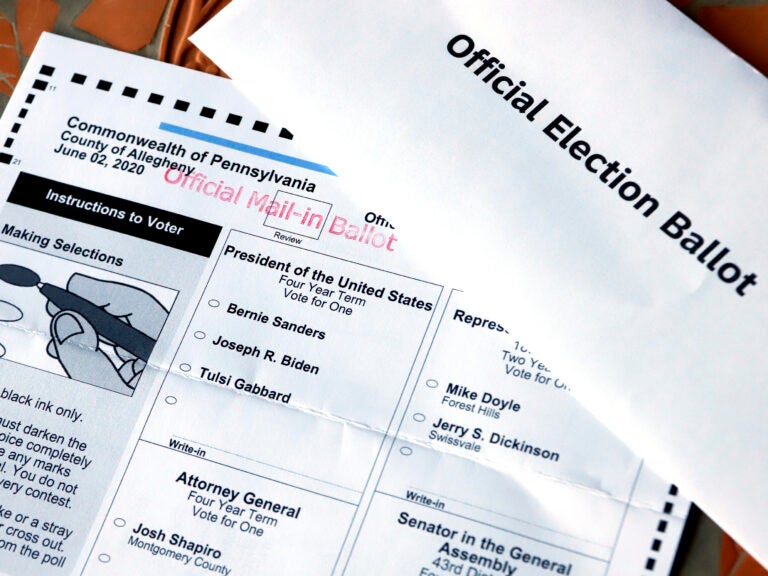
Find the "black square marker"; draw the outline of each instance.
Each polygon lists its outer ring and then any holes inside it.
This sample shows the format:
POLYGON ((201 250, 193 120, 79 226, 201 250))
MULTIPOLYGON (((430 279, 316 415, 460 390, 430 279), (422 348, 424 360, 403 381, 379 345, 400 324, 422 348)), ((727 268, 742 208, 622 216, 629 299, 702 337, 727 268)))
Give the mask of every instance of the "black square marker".
POLYGON ((23 108, 22 108, 19 113, 18 117, 21 118, 25 118, 27 114, 28 110, 29 109, 23 108))
POLYGON ((653 571, 655 567, 655 564, 656 560, 652 558, 648 558, 646 562, 645 568, 646 570, 653 571))
POLYGON ((236 125, 240 125, 240 124, 242 120, 242 116, 231 113, 230 113, 226 119, 226 123, 236 125))
POLYGON ((74 73, 71 79, 71 82, 74 83, 82 85, 85 83, 87 77, 85 75, 78 73, 74 73))
POLYGON ((658 525, 657 527, 657 531, 660 532, 664 533, 666 531, 668 524, 666 520, 661 520, 658 525))
POLYGON ((180 100, 176 100, 175 104, 173 105, 174 109, 179 110, 185 112, 188 110, 190 104, 186 101, 180 100))
POLYGON ((4 143, 4 147, 9 148, 10 148, 14 141, 14 139, 12 138, 7 138, 4 143))
POLYGON ((216 110, 209 107, 203 107, 200 112, 200 116, 202 116, 208 118, 213 118, 216 112, 216 110))
POLYGON ((55 68, 51 66, 45 65, 43 65, 40 69, 39 73, 42 75, 47 76, 52 76, 54 72, 55 68))
POLYGON ((293 135, 290 131, 285 128, 281 128, 279 135, 280 138, 284 138, 289 140, 293 140, 293 135))
POLYGON ((678 488, 675 484, 671 484, 673 485, 670 485, 669 492, 670 495, 675 496, 678 494, 678 488))
POLYGON ((137 88, 127 86, 122 90, 122 95, 131 98, 135 98, 138 92, 137 88))
POLYGON ((99 80, 96 87, 97 89, 105 91, 109 91, 110 90, 112 86, 112 82, 111 82, 104 80, 99 80))
POLYGON ((44 90, 48 87, 48 83, 42 80, 35 80, 32 87, 34 89, 40 90, 44 90))
POLYGON ((259 121, 255 121, 253 125, 253 130, 261 132, 266 132, 269 126, 267 122, 259 121))
POLYGON ((157 105, 161 104, 164 98, 165 97, 161 95, 156 93, 151 93, 149 97, 148 98, 148 102, 153 104, 157 104, 157 105))
POLYGON ((18 133, 19 130, 22 124, 16 123, 12 125, 11 132, 14 133, 18 133))
POLYGON ((670 502, 666 502, 664 505, 663 512, 666 514, 671 514, 671 513, 673 509, 673 504, 670 502))
POLYGON ((658 539, 654 539, 651 547, 653 551, 659 551, 661 547, 662 543, 662 541, 658 539))
POLYGON ((6 164, 10 164, 13 157, 9 154, 5 153, 0 153, 0 163, 6 164))
POLYGON ((30 93, 31 94, 28 94, 25 100, 25 103, 30 104, 34 101, 34 99, 35 95, 30 93))

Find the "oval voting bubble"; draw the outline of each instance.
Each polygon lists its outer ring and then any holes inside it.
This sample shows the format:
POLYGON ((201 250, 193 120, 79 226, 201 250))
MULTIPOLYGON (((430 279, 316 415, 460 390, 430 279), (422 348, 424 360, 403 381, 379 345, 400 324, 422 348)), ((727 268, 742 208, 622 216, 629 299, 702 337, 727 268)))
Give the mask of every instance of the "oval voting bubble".
POLYGON ((35 286, 40 282, 40 278, 38 274, 32 270, 28 268, 12 264, 4 264, 0 266, 0 280, 16 286, 27 287, 35 286))
POLYGON ((11 303, 6 301, 0 300, 0 321, 7 322, 14 322, 19 320, 23 317, 23 313, 20 308, 11 303))

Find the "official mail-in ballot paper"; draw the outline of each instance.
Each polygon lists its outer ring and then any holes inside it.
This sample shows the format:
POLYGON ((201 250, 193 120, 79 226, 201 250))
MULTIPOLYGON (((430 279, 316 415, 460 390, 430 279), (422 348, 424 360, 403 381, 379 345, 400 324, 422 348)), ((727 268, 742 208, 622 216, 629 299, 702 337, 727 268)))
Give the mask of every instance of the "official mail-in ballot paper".
POLYGON ((622 576, 628 572, 669 573, 690 506, 686 494, 659 475, 575 400, 569 383, 530 342, 518 322, 502 320, 500 310, 417 265, 401 225, 375 203, 348 195, 324 154, 307 154, 292 123, 265 115, 225 79, 45 34, 27 65, 0 124, 0 573, 7 576, 121 575, 503 576, 622 576))

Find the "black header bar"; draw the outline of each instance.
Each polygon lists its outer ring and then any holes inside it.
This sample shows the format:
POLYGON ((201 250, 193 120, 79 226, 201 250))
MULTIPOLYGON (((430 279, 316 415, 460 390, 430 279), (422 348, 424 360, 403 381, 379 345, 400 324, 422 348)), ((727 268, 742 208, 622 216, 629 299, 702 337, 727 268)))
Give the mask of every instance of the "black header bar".
POLYGON ((221 231, 220 226, 167 211, 22 172, 18 177, 8 198, 8 202, 68 219, 77 221, 206 257, 210 256, 221 231))

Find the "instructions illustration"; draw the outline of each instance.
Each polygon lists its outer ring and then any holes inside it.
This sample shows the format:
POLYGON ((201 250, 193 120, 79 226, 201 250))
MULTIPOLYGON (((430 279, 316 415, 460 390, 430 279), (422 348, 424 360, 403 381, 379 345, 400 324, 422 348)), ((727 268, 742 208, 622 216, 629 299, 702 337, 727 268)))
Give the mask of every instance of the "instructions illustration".
POLYGON ((0 343, 0 356, 32 366, 59 373, 75 380, 127 395, 133 394, 167 318, 175 295, 174 291, 28 250, 4 245, 0 257, 0 321, 3 327, 0 343), (42 346, 13 346, 14 342, 24 335, 39 341, 42 346), (9 257, 4 256, 8 250, 22 253, 9 257), (29 352, 42 347, 44 353, 29 352), (42 276, 50 277, 53 281, 44 281, 42 276), (67 279, 61 283, 62 271, 67 279), (43 341, 41 334, 48 336, 43 341))

